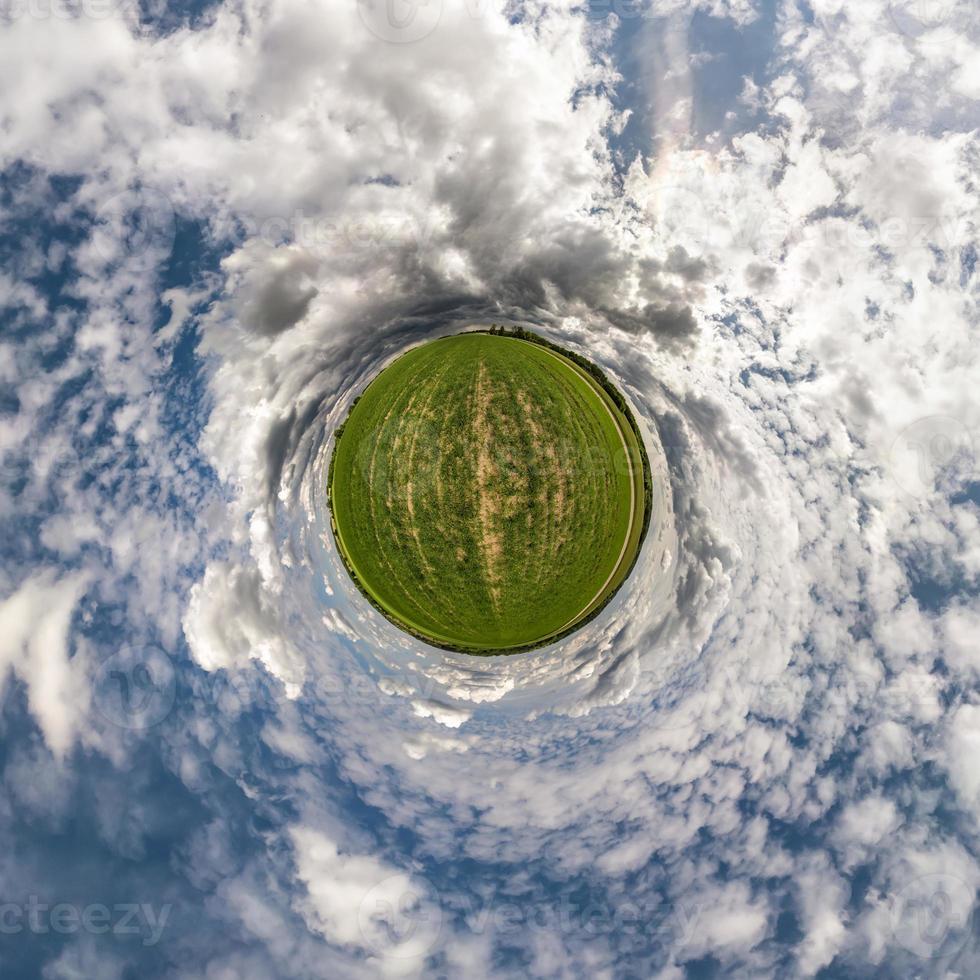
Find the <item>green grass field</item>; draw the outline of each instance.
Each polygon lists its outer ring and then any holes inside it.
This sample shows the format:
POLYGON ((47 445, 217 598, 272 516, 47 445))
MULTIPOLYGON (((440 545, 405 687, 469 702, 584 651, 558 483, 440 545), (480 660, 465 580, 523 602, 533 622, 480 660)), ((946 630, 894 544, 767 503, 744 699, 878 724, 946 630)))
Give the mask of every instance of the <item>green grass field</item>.
POLYGON ((338 434, 330 469, 329 493, 336 540, 351 576, 372 602, 397 624, 435 645, 477 653, 512 652, 541 645, 573 630, 601 608, 626 577, 636 557, 645 530, 646 458, 633 427, 610 395, 585 370, 557 351, 514 337, 469 333, 437 340, 408 351, 380 373, 357 400, 338 434))

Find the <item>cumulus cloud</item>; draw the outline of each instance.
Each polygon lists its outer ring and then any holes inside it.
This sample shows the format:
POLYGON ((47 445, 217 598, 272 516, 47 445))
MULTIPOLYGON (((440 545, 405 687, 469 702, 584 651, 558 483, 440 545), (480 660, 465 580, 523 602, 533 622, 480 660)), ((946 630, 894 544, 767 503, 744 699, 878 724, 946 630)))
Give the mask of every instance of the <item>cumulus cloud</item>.
POLYGON ((318 290, 314 284, 317 264, 315 258, 294 247, 288 247, 263 256, 251 254, 254 250, 244 249, 229 258, 225 264, 232 282, 230 289, 235 293, 237 317, 246 328, 263 335, 276 335, 292 326, 305 316, 318 290))
POLYGON ((7 684, 11 671, 27 686, 29 704, 51 751, 62 757, 71 746, 79 720, 84 714, 89 691, 83 665, 70 658, 69 642, 71 618, 86 583, 84 575, 66 576, 60 580, 55 572, 41 572, 25 582, 0 605, 0 631, 4 637, 0 649, 0 668, 3 672, 2 683, 7 684))
POLYGON ((329 942, 342 946, 359 947, 369 953, 368 963, 387 976, 418 975, 424 963, 426 955, 436 939, 441 925, 441 917, 424 890, 407 875, 369 855, 341 855, 334 842, 318 831, 302 827, 292 829, 299 878, 305 883, 309 898, 301 904, 303 914, 311 928, 324 935, 329 942), (392 955, 391 930, 401 926, 409 929, 398 946, 396 955, 392 955))

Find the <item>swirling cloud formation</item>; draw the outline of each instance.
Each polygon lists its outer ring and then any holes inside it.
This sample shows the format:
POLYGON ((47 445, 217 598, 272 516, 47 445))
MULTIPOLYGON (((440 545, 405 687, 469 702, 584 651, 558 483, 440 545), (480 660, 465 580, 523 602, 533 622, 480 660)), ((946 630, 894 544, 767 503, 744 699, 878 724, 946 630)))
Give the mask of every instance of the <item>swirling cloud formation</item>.
POLYGON ((974 917, 980 870, 978 829, 980 498, 974 443, 980 420, 976 389, 979 41, 970 0, 754 3, 749 0, 554 3, 477 0, 233 0, 212 6, 54 0, 0 5, 0 333, 3 560, 0 578, 2 976, 119 978, 974 976, 980 972, 974 917), (644 432, 655 478, 652 530, 630 580, 599 618, 558 644, 519 657, 477 658, 435 650, 398 631, 355 591, 336 553, 323 493, 333 431, 372 374, 412 343, 489 322, 527 325, 600 363, 628 395, 644 432))

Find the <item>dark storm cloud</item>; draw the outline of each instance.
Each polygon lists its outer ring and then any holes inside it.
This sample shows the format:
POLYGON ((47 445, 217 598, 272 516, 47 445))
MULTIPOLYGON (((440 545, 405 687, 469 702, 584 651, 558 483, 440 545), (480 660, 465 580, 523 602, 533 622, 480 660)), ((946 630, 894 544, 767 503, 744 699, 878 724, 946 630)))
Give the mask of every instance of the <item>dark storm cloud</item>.
POLYGON ((738 473, 744 483, 758 493, 763 493, 755 462, 732 420, 719 402, 709 397, 695 394, 689 394, 676 402, 689 424, 695 427, 702 442, 713 451, 718 461, 738 473))
POLYGON ((776 271, 774 267, 769 265, 754 262, 747 265, 744 273, 746 284, 754 291, 758 292, 763 290, 769 286, 775 281, 776 275, 776 271))
POLYGON ((294 408, 284 417, 271 425, 265 445, 266 469, 268 484, 268 491, 271 498, 283 477, 283 467, 286 462, 295 452, 300 438, 323 408, 321 399, 314 399, 305 404, 301 409, 294 408))
POLYGON ((664 306, 658 306, 651 303, 638 312, 625 311, 613 309, 601 309, 602 313, 613 326, 633 334, 650 334, 664 346, 670 348, 682 348, 693 344, 697 336, 698 326, 691 307, 680 303, 670 303, 664 306))
POLYGON ((275 336, 290 328, 305 316, 318 292, 317 287, 313 284, 317 263, 312 257, 296 249, 291 254, 277 255, 258 273, 254 282, 249 282, 241 300, 240 313, 242 321, 251 331, 264 336, 275 336))
POLYGON ((650 334, 665 346, 672 348, 688 346, 694 342, 699 329, 685 290, 665 281, 661 273, 679 276, 688 282, 698 282, 708 273, 708 265, 704 260, 691 258, 680 246, 672 249, 665 263, 638 260, 617 246, 604 231, 588 227, 570 227, 539 247, 499 282, 500 293, 526 310, 525 315, 532 319, 553 305, 554 294, 573 306, 582 306, 605 319, 610 325, 632 334, 650 334), (624 294, 624 283, 636 274, 642 277, 642 299, 639 303, 624 294))
POLYGON ((671 248, 664 266, 667 272, 680 276, 688 282, 700 282, 706 279, 711 270, 711 264, 704 258, 690 255, 683 246, 677 245, 671 248))

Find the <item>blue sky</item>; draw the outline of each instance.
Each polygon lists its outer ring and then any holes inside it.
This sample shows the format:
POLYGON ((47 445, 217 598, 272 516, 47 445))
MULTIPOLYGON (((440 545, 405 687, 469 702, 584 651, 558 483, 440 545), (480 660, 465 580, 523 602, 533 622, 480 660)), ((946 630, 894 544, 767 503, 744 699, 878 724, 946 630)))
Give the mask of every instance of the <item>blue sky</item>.
POLYGON ((975 5, 964 0, 782 3, 725 0, 590 4, 281 0, 184 6, 88 0, 79 4, 2 3, 0 41, 0 824, 7 842, 0 875, 0 973, 4 978, 683 977, 970 977, 980 972, 975 916, 978 885, 980 537, 976 440, 978 34, 975 5), (558 645, 518 657, 480 660, 426 648, 377 615, 350 584, 331 540, 323 488, 332 432, 367 379, 407 345, 476 323, 519 321, 594 358, 624 387, 644 427, 656 485, 652 531, 630 581, 599 619, 558 645))

